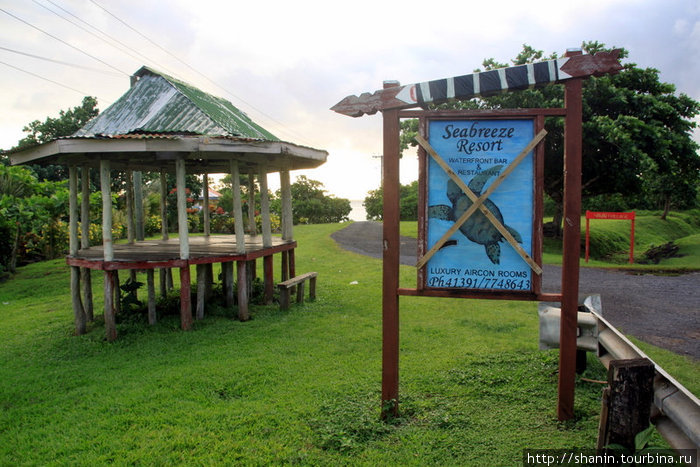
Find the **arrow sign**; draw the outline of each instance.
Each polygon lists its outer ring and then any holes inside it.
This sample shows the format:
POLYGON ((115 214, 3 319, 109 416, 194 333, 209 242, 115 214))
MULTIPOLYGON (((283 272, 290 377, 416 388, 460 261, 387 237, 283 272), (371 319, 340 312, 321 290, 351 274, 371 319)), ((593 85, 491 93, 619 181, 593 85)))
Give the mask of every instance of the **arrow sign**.
POLYGON ((494 95, 502 92, 520 90, 555 83, 559 83, 572 78, 582 78, 620 72, 622 68, 618 59, 621 49, 616 49, 610 52, 600 52, 594 55, 578 55, 524 65, 503 68, 443 79, 388 88, 369 93, 364 93, 359 96, 347 96, 330 109, 345 115, 356 117, 390 109, 402 109, 431 104, 438 104, 458 99, 465 100, 473 97, 494 95))

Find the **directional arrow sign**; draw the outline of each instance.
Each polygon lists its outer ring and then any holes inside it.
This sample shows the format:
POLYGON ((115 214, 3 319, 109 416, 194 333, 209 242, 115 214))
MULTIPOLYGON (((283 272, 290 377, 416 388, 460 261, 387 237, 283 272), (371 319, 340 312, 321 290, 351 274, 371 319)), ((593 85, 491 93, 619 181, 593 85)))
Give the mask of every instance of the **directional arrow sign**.
POLYGON ((616 49, 610 52, 600 52, 594 55, 579 55, 529 64, 510 67, 431 81, 388 88, 369 93, 364 93, 359 96, 347 96, 330 109, 345 115, 356 117, 390 109, 402 109, 431 104, 437 104, 453 100, 492 95, 507 91, 521 90, 561 82, 573 78, 582 78, 620 72, 622 68, 618 59, 621 49, 616 49))

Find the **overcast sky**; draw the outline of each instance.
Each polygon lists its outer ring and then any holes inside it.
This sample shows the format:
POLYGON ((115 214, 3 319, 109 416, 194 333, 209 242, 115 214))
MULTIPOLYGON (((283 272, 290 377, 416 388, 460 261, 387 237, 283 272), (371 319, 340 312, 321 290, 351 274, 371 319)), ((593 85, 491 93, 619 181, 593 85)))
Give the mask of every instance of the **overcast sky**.
MULTIPOLYGON (((383 80, 397 80, 405 84, 471 73, 486 57, 507 63, 527 44, 548 54, 580 46, 583 41, 593 40, 629 49, 631 62, 658 69, 662 80, 673 84, 680 91, 700 101, 700 3, 696 0, 654 0, 518 1, 484 2, 435 0, 392 2, 357 0, 349 2, 289 0, 283 1, 193 0, 0 0, 0 148, 8 149, 24 136, 22 126, 79 105, 84 95, 96 96, 103 110, 129 89, 129 76, 145 64, 229 100, 283 140, 327 150, 330 154, 326 165, 309 172, 294 172, 322 182, 330 193, 350 199, 363 199, 367 191, 378 187, 382 146, 380 115, 352 118, 334 113, 328 109, 347 95, 380 90, 383 80), (120 42, 101 39, 103 33, 120 42)), ((406 157, 402 164, 402 184, 416 179, 415 157, 406 157)))

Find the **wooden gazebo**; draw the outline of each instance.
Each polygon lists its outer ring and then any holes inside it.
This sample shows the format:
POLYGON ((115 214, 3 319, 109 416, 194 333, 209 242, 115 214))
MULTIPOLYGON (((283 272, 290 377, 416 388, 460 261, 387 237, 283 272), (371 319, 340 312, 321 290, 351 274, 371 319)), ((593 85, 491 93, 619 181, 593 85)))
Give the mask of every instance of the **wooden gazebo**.
MULTIPOLYGON (((68 166, 70 193, 70 247, 66 262, 71 268, 71 289, 77 334, 85 333, 86 321, 93 315, 90 270, 102 270, 104 274, 104 317, 107 340, 116 339, 115 310, 118 305, 118 270, 147 271, 149 322, 155 322, 155 297, 154 270, 160 268, 160 290, 165 293, 170 268, 179 268, 181 285, 180 302, 181 327, 186 330, 192 326, 192 305, 190 297, 190 264, 197 267, 197 293, 196 318, 203 318, 206 297, 211 289, 213 263, 222 263, 223 287, 227 304, 233 304, 233 262, 237 265, 237 284, 245 284, 249 281, 247 264, 263 257, 266 298, 271 301, 273 286, 273 255, 281 252, 282 280, 295 276, 290 170, 316 167, 324 163, 328 154, 324 151, 281 141, 228 102, 154 70, 143 66, 132 78, 132 86, 120 99, 70 137, 62 138, 11 155, 12 164, 56 164, 68 166), (204 183, 204 207, 208 206, 208 175, 231 174, 235 235, 209 236, 209 209, 204 209, 204 236, 189 237, 188 233, 185 174, 202 174, 204 183), (144 170, 160 173, 161 195, 162 239, 143 241, 142 227, 141 174, 144 170), (127 201, 128 243, 114 244, 112 238, 112 200, 109 175, 112 170, 125 171, 127 182, 127 201), (102 246, 89 246, 89 172, 99 169, 102 199, 102 246), (257 177, 260 188, 261 236, 255 230, 254 209, 249 209, 251 232, 245 233, 239 174, 249 174, 249 190, 254 189, 253 178, 257 177), (282 238, 271 236, 267 175, 279 172, 282 200, 282 238), (178 239, 169 239, 165 215, 166 173, 175 173, 177 193, 178 239), (82 178, 81 203, 78 202, 78 171, 82 178)), ((238 286, 238 319, 248 320, 248 286, 238 286)))

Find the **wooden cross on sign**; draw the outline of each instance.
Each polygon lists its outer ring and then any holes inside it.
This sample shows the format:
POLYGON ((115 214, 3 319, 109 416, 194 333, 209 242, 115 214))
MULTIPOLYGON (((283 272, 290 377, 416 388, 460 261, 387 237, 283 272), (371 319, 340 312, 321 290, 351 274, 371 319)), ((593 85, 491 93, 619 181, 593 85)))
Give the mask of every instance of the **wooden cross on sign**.
POLYGON ((417 263, 416 268, 422 268, 429 260, 478 208, 482 213, 494 226, 505 239, 527 263, 534 272, 540 276, 543 272, 541 268, 519 244, 513 236, 483 203, 488 197, 515 168, 537 145, 547 134, 546 130, 542 129, 506 168, 481 196, 477 197, 430 145, 422 136, 417 135, 415 139, 445 171, 448 175, 470 199, 473 203, 455 223, 431 248, 417 263))

